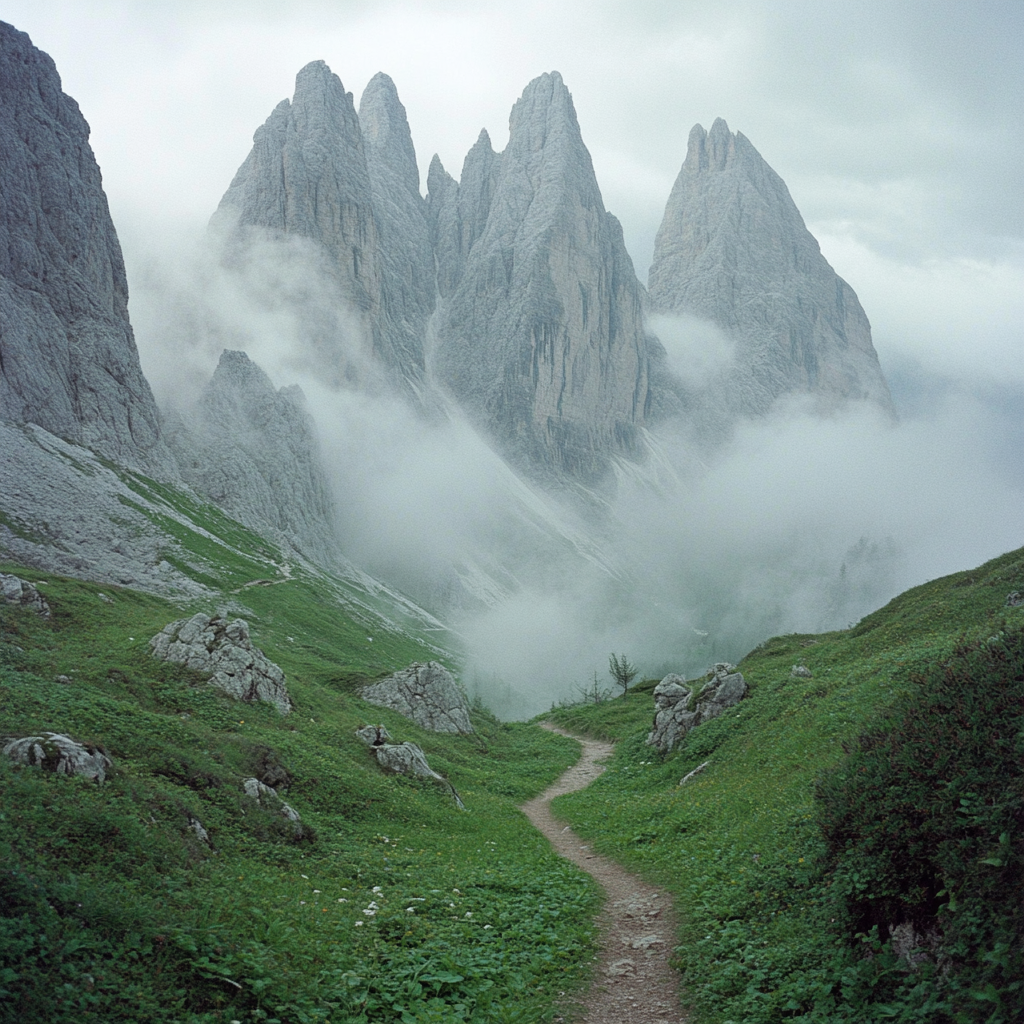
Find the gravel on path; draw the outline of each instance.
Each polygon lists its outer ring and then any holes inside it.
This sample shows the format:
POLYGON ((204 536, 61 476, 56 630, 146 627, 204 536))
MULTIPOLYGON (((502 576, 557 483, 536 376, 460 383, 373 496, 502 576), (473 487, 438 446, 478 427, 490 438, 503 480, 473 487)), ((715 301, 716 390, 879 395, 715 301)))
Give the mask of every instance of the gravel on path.
POLYGON ((614 744, 575 736, 544 722, 541 726, 577 740, 583 746, 581 759, 542 794, 522 806, 524 812, 537 829, 549 839, 556 851, 595 877, 608 896, 597 921, 600 929, 598 963, 594 982, 583 1000, 584 1012, 578 1024, 684 1024, 688 1019, 681 1008, 679 976, 668 964, 678 930, 668 894, 624 870, 612 860, 594 853, 570 828, 551 814, 550 803, 554 797, 586 787, 604 771, 604 763, 611 755, 614 744))

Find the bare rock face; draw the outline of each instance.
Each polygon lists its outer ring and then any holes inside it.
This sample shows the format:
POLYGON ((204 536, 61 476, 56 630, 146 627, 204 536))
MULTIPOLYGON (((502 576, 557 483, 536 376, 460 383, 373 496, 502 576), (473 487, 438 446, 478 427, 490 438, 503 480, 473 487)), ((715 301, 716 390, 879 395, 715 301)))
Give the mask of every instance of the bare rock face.
POLYGON ((616 219, 606 212, 568 90, 556 72, 531 81, 511 112, 509 146, 498 156, 484 134, 468 154, 459 186, 435 162, 427 179, 442 301, 436 320, 433 372, 514 464, 535 476, 555 475, 593 483, 602 477, 613 455, 635 456, 648 405, 647 346, 642 319, 642 295, 616 219))
POLYGON ((88 447, 121 464, 173 475, 173 464, 160 440, 158 414, 150 388, 142 373, 127 310, 128 293, 123 260, 89 139, 89 128, 75 101, 62 92, 60 78, 51 58, 34 47, 27 35, 0 21, 0 263, 0 416, 12 422, 38 424, 54 435, 88 447))
POLYGON ((689 731, 702 723, 717 717, 744 698, 747 692, 747 685, 741 673, 734 672, 734 666, 724 663, 717 663, 712 671, 710 678, 696 694, 681 676, 670 674, 659 683, 653 693, 656 709, 654 724, 646 742, 663 753, 668 753, 683 740, 689 731))
POLYGON ((374 349, 388 366, 402 373, 408 382, 420 387, 425 373, 424 343, 429 319, 435 306, 435 272, 426 202, 421 195, 419 171, 406 113, 391 77, 380 72, 371 79, 360 98, 359 115, 374 214, 380 239, 381 305, 374 336, 374 349))
POLYGON ((151 653, 158 659, 184 665, 195 671, 209 674, 211 683, 239 700, 251 702, 259 700, 274 704, 283 715, 289 713, 293 707, 285 686, 285 676, 280 667, 270 661, 251 642, 247 623, 242 619, 227 620, 198 613, 189 619, 172 622, 150 640, 151 653))
POLYGON ((337 558, 336 541, 331 527, 336 514, 323 468, 315 426, 305 407, 304 395, 297 386, 275 390, 269 378, 244 352, 224 350, 215 373, 187 418, 168 428, 168 440, 176 455, 182 479, 244 524, 324 565, 337 558))
POLYGON ((465 696, 448 670, 438 662, 421 663, 417 662, 381 681, 363 689, 360 696, 367 702, 394 710, 415 722, 423 728, 439 733, 472 734, 474 730, 470 720, 465 696))
POLYGON ((4 603, 18 605, 29 608, 44 618, 50 618, 51 612, 49 605, 34 585, 15 575, 0 573, 0 596, 4 603))
POLYGON ((698 124, 690 132, 687 155, 671 192, 657 239, 648 285, 651 313, 661 316, 697 317, 719 326, 735 347, 732 362, 705 387, 683 398, 706 438, 719 439, 737 416, 762 415, 783 395, 810 394, 825 412, 850 399, 870 399, 892 415, 893 406, 871 339, 870 326, 854 291, 830 267, 803 221, 784 183, 742 134, 731 134, 725 121, 719 118, 708 133, 698 124))
POLYGON ((4 743, 3 753, 15 762, 38 766, 46 770, 65 775, 75 775, 102 783, 108 769, 112 767, 112 761, 101 751, 94 747, 88 747, 63 734, 45 732, 37 736, 9 739, 4 743))

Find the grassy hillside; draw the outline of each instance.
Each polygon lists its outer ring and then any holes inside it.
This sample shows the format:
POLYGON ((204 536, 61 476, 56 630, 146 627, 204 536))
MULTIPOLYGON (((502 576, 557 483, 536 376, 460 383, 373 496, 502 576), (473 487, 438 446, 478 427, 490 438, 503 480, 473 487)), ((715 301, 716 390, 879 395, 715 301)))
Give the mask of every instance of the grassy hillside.
MULTIPOLYGON (((150 595, 3 566, 38 584, 54 611, 48 622, 21 608, 0 607, 0 736, 54 730, 103 747, 116 765, 103 786, 0 762, 0 1021, 514 1021, 550 1019, 552 1000, 586 976, 596 893, 588 878, 556 858, 515 808, 577 758, 577 744, 523 724, 501 724, 481 709, 474 713, 477 736, 440 738, 357 698, 353 688, 395 668, 439 654, 432 641, 368 612, 365 593, 343 604, 328 579, 294 569, 294 578, 245 587, 254 575, 239 555, 227 598, 182 608, 150 595), (284 668, 296 710, 282 717, 272 706, 237 703, 188 671, 151 660, 147 640, 169 621, 227 604, 250 621, 254 641, 284 668), (384 721, 395 738, 421 744, 433 768, 450 778, 469 809, 461 813, 440 786, 383 774, 353 732, 368 722, 384 721), (242 776, 283 778, 285 798, 302 815, 302 828, 260 809, 241 792, 242 776), (191 828, 193 818, 209 832, 209 846, 191 828)), ((207 552, 208 568, 225 573, 223 545, 207 552)))
MULTIPOLYGON (((472 737, 435 736, 358 699, 359 686, 416 660, 459 661, 454 639, 434 619, 354 570, 331 575, 296 561, 201 501, 117 469, 135 525, 161 536, 159 557, 206 589, 188 602, 1 565, 38 584, 53 609, 52 619, 0 605, 0 737, 54 730, 105 748, 115 765, 103 787, 0 762, 0 1021, 111 1022, 543 1021, 587 977, 597 894, 590 880, 554 856, 515 808, 577 758, 576 744, 526 724, 502 723, 478 707, 472 737), (244 616, 256 644, 284 669, 296 710, 285 718, 270 706, 237 703, 185 669, 152 661, 147 641, 167 623, 197 611, 244 616), (437 785, 383 774, 353 733, 382 719, 396 739, 415 741, 466 800, 463 813, 437 785), (300 828, 245 798, 239 781, 248 776, 271 778, 303 818, 300 828)), ((1004 606, 1010 590, 1024 591, 1024 550, 908 592, 846 632, 769 639, 743 660, 750 696, 728 715, 700 727, 665 760, 643 744, 652 716, 651 679, 621 698, 557 709, 550 716, 572 730, 621 740, 610 771, 591 790, 562 798, 557 809, 599 848, 669 887, 685 921, 677 954, 700 1022, 923 1020, 1010 1022, 1024 1014, 1021 969, 1024 895, 1024 609, 1004 606), (920 945, 914 969, 898 955, 909 931, 920 945), (678 780, 706 760, 709 767, 680 789, 678 780), (794 664, 807 665, 811 678, 792 677, 794 664)))
POLYGON ((773 638, 750 653, 739 666, 750 686, 750 695, 731 712, 692 731, 683 747, 662 760, 644 741, 653 717, 652 679, 622 698, 559 709, 548 716, 570 729, 621 741, 609 771, 587 791, 559 798, 554 808, 599 849, 668 886, 684 920, 678 956, 699 1021, 1016 1021, 1024 1014, 1024 924, 1020 919, 1024 834, 1024 608, 1005 607, 1009 592, 1024 591, 1024 549, 909 591, 846 632, 773 638), (921 941, 915 969, 897 955, 911 925, 921 941), (680 779, 707 760, 709 767, 680 788, 680 779), (811 679, 790 675, 797 663, 811 669, 811 679))

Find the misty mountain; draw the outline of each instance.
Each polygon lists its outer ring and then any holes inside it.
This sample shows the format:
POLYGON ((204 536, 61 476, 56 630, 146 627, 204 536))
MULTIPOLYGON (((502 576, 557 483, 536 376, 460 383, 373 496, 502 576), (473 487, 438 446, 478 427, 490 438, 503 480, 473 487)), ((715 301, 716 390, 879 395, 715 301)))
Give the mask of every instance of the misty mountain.
POLYGON ((657 237, 648 286, 653 328, 670 344, 674 335, 700 334, 693 317, 711 323, 725 335, 720 365, 708 367, 697 387, 686 388, 684 401, 697 435, 709 443, 722 438, 738 417, 765 415, 777 400, 788 395, 813 395, 821 412, 830 412, 848 400, 870 400, 894 416, 892 401, 872 343, 869 322, 852 288, 832 270, 806 226, 785 184, 741 133, 732 134, 724 120, 717 119, 708 133, 698 124, 690 132, 686 157, 671 192, 657 237))
POLYGON ((764 416, 781 397, 810 394, 825 413, 850 400, 871 400, 892 414, 892 403, 872 345, 869 324, 852 289, 827 264, 782 181, 744 137, 717 120, 710 133, 695 126, 659 232, 648 294, 637 279, 616 218, 606 211, 569 91, 556 72, 530 82, 510 113, 508 146, 497 154, 485 130, 468 153, 457 182, 434 157, 424 198, 406 114, 391 78, 380 73, 367 85, 357 115, 352 97, 323 61, 300 70, 293 99, 281 103, 255 135, 254 146, 225 195, 214 221, 229 226, 226 261, 242 270, 297 258, 279 243, 298 243, 319 286, 282 286, 275 298, 301 307, 312 368, 335 384, 365 382, 382 371, 424 400, 431 390, 450 396, 514 469, 547 486, 598 486, 619 458, 642 463, 649 452, 645 431, 671 419, 685 427, 698 457, 721 442, 740 418, 764 416))
POLYGON ((199 493, 222 507, 229 515, 258 532, 324 566, 337 565, 339 556, 335 526, 336 511, 325 474, 315 424, 306 409, 304 396, 297 384, 276 390, 267 375, 244 352, 225 350, 211 379, 192 408, 170 418, 164 433, 177 459, 181 479, 199 493))

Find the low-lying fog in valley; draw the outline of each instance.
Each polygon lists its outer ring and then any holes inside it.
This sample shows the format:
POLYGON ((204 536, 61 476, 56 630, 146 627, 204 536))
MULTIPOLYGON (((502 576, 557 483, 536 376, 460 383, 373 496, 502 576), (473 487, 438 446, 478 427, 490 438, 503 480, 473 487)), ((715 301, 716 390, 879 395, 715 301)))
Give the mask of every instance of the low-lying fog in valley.
MULTIPOLYGON (((128 241, 132 317, 145 370, 162 408, 187 408, 211 374, 223 347, 245 349, 279 387, 298 383, 317 425, 339 512, 340 549, 356 564, 399 586, 452 625, 466 648, 466 687, 505 717, 526 717, 593 687, 608 688, 608 654, 624 653, 647 675, 702 672, 717 660, 734 660, 771 634, 844 628, 909 586, 982 561, 1020 544, 1022 478, 1011 470, 1020 439, 1006 434, 1004 410, 978 396, 980 381, 945 382, 924 401, 901 404, 895 425, 874 406, 854 404, 827 418, 795 399, 764 419, 741 422, 730 442, 705 463, 694 456, 682 423, 663 422, 649 438, 649 457, 642 467, 620 462, 615 480, 583 508, 565 495, 551 496, 518 480, 451 404, 425 416, 382 386, 362 360, 365 340, 302 250, 269 242, 264 260, 250 261, 248 276, 224 268, 209 235, 183 232, 175 238, 147 238, 145 249, 128 241), (352 368, 357 385, 325 385, 324 359, 352 368), (321 348, 326 322, 334 350, 321 348)), ((667 347, 670 364, 696 385, 712 378, 731 359, 727 341, 711 324, 661 318, 650 325, 667 347)))

